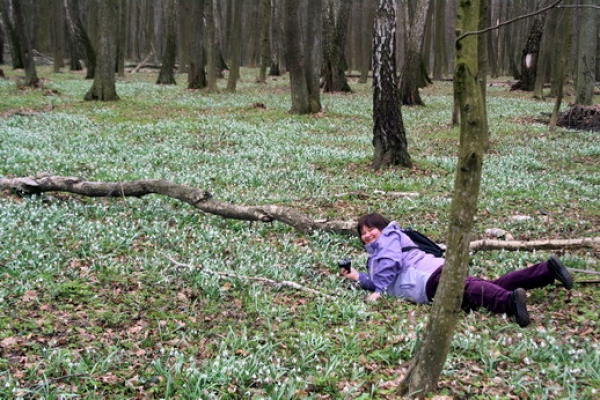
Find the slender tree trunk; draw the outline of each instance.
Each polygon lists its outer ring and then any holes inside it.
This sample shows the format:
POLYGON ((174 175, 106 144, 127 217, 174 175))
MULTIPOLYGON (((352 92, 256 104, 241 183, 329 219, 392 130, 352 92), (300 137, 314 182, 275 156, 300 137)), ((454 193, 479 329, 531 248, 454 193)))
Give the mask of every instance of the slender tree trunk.
POLYGON ((96 69, 93 84, 89 91, 85 95, 84 100, 114 101, 118 99, 115 80, 116 44, 116 38, 118 18, 118 0, 93 0, 98 14, 98 32, 96 46, 98 55, 96 69))
POLYGON ((231 52, 231 57, 229 73, 227 85, 227 90, 230 92, 235 92, 237 82, 239 78, 240 70, 242 45, 241 47, 242 23, 241 25, 242 14, 243 0, 235 0, 233 12, 232 32, 230 44, 231 52))
POLYGON ((304 72, 304 55, 302 49, 300 22, 299 8, 294 0, 284 0, 284 20, 285 27, 284 35, 286 42, 285 50, 286 52, 286 62, 290 77, 290 81, 292 102, 291 112, 297 114, 305 114, 309 113, 308 100, 308 89, 306 81, 306 76, 304 72))
POLYGON ((189 52, 188 57, 190 61, 188 76, 188 89, 200 89, 205 88, 207 84, 205 71, 204 67, 205 63, 204 50, 204 25, 203 21, 204 17, 205 0, 189 0, 189 11, 191 23, 190 25, 189 52))
MULTIPOLYGON (((598 37, 598 30, 599 12, 592 10, 588 10, 581 13, 578 36, 577 62, 576 98, 574 103, 582 105, 592 105, 594 97, 593 95, 595 82, 596 60, 598 37)), ((597 0, 582 0, 582 5, 598 5, 597 0)))
MULTIPOLYGON (((3 30, 2 25, 0 22, 0 65, 4 64, 4 51, 5 37, 4 28, 3 30)), ((0 7, 0 11, 1 13, 1 9, 0 7)))
POLYGON ((168 0, 167 11, 166 36, 162 64, 156 84, 176 84, 174 73, 176 56, 177 54, 176 44, 177 40, 177 0, 168 0))
POLYGON ((304 67, 305 71, 308 93, 308 108, 310 113, 319 113, 322 109, 320 95, 320 73, 322 69, 322 32, 321 30, 323 17, 322 10, 322 0, 311 0, 307 12, 307 23, 305 43, 304 47, 305 61, 304 67))
POLYGON ((271 8, 271 40, 270 45, 271 53, 271 57, 269 69, 269 76, 278 76, 281 74, 280 69, 280 65, 279 61, 280 57, 280 42, 281 22, 281 11, 280 0, 271 0, 272 7, 271 8))
POLYGON ((78 49, 83 49, 80 52, 84 57, 85 64, 87 69, 85 79, 92 79, 95 77, 96 61, 96 52, 85 27, 81 19, 80 13, 79 0, 65 0, 66 4, 66 14, 68 22, 71 26, 73 36, 78 47, 78 49))
POLYGON ((22 56, 21 45, 19 38, 15 30, 14 25, 11 19, 11 15, 13 15, 10 0, 0 0, 0 12, 4 26, 7 32, 9 40, 11 52, 12 64, 13 69, 25 68, 24 67, 22 56))
MULTIPOLYGON (((481 91, 482 105, 482 120, 484 136, 483 144, 484 150, 487 154, 490 150, 491 145, 489 127, 487 121, 486 92, 488 70, 489 64, 489 54, 487 45, 489 41, 490 32, 481 36, 478 41, 478 77, 481 91)), ((490 4, 490 0, 480 0, 480 8, 479 29, 481 30, 491 26, 490 4)))
POLYGON ((410 19, 410 24, 407 54, 405 56, 400 77, 400 93, 402 104, 407 105, 425 105, 419 92, 420 83, 427 80, 422 75, 427 75, 425 70, 423 56, 423 48, 426 24, 428 12, 431 0, 418 0, 414 12, 410 19))
POLYGON ((533 25, 527 38, 526 44, 521 56, 521 65, 520 80, 511 87, 511 90, 533 91, 537 73, 541 39, 542 38, 546 17, 546 12, 535 16, 533 25))
MULTIPOLYGON (((413 397, 425 398, 426 394, 437 391, 438 381, 449 351, 454 332, 460 314, 469 257, 469 245, 477 204, 483 164, 484 118, 478 67, 478 40, 483 40, 478 36, 469 36, 457 43, 456 48, 454 83, 454 90, 459 100, 461 115, 461 127, 459 155, 455 178, 453 198, 452 202, 445 264, 427 325, 424 338, 413 359, 399 390, 410 393, 413 397)), ((480 0, 463 1, 457 0, 459 8, 456 32, 479 30, 480 0)))
POLYGON ((347 67, 345 57, 345 47, 348 28, 348 23, 352 4, 351 0, 340 0, 338 12, 336 13, 333 0, 328 0, 328 10, 327 27, 323 30, 333 30, 332 34, 328 35, 329 40, 324 45, 325 50, 324 65, 324 81, 323 90, 326 92, 351 92, 345 73, 347 67))
POLYGON ((30 35, 27 31, 27 26, 24 18, 21 0, 12 0, 13 6, 14 24, 17 37, 18 36, 20 44, 21 54, 25 70, 25 78, 24 85, 31 87, 38 87, 40 83, 37 73, 31 46, 30 35))
POLYGON ((262 0, 262 13, 261 46, 261 62, 257 81, 260 83, 265 83, 266 81, 267 69, 271 62, 270 39, 270 34, 271 28, 270 24, 271 20, 271 0, 262 0))
POLYGON ((446 38, 445 27, 446 29, 445 0, 434 0, 434 46, 434 51, 433 78, 435 80, 441 80, 445 72, 447 71, 446 38))
POLYGON ((362 6, 363 16, 361 20, 360 30, 361 32, 361 49, 360 74, 359 83, 367 83, 368 79, 368 74, 371 68, 372 58, 373 29, 374 21, 374 0, 362 0, 362 6))
POLYGON ((571 22, 572 12, 572 8, 567 8, 563 11, 560 11, 558 19, 558 27, 557 32, 561 32, 556 37, 554 43, 556 47, 555 53, 557 53, 553 82, 556 99, 549 124, 549 129, 552 133, 556 130, 557 122, 563 97, 563 92, 567 61, 570 51, 572 36, 572 26, 571 22))
POLYGON ((218 66, 215 44, 215 36, 214 9, 212 0, 207 0, 205 4, 206 36, 206 53, 207 63, 206 67, 207 73, 208 88, 209 92, 218 92, 217 83, 217 72, 218 66))
MULTIPOLYGON (((313 67, 307 64, 307 58, 310 59, 314 56, 306 53, 314 50, 314 47, 308 46, 303 46, 303 42, 307 39, 306 30, 301 29, 300 18, 300 8, 295 0, 284 0, 283 12, 284 14, 284 37, 286 41, 285 52, 286 50, 286 62, 290 77, 290 82, 292 103, 291 112, 295 114, 302 114, 315 113, 320 111, 320 104, 312 104, 309 95, 309 84, 308 80, 310 76, 308 70, 313 67)), ((310 21, 314 24, 315 21, 310 21)))
POLYGON ((118 16, 117 39, 117 51, 115 63, 116 63, 115 70, 118 76, 123 77, 125 76, 125 53, 126 49, 127 29, 126 0, 119 0, 118 5, 118 16))
POLYGON ((63 0, 53 0, 52 5, 52 25, 53 47, 53 72, 58 73, 64 66, 65 44, 65 23, 64 4, 63 0))
POLYGON ((376 169, 385 168, 395 165, 410 167, 412 163, 407 148, 407 143, 400 106, 396 75, 396 46, 395 41, 396 33, 395 0, 379 0, 375 13, 374 26, 373 49, 373 135, 374 157, 372 167, 376 169))

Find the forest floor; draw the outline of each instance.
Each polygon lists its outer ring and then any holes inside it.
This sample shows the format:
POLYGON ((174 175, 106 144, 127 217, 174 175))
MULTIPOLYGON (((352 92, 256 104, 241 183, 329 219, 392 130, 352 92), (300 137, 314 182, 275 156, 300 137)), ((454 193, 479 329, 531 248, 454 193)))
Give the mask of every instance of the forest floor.
MULTIPOLYGON (((5 191, 0 193, 0 398, 171 399, 307 398, 320 399, 395 399, 397 385, 418 345, 431 308, 387 297, 374 304, 365 304, 366 293, 339 279, 336 260, 350 255, 359 269, 367 259, 357 238, 324 232, 302 234, 281 223, 255 223, 219 218, 162 195, 135 198, 90 198, 58 192, 28 197, 5 191), (317 294, 276 283, 293 281, 317 294)), ((269 204, 291 206, 314 218, 353 220, 367 212, 380 212, 441 242, 445 240, 460 130, 451 125, 452 82, 437 82, 421 91, 426 106, 401 108, 414 168, 372 171, 372 101, 370 85, 351 80, 351 94, 322 94, 323 113, 299 116, 288 113, 291 103, 287 77, 269 77, 267 84, 256 83, 256 69, 244 69, 236 93, 186 90, 186 75, 177 75, 178 85, 156 86, 156 71, 129 73, 117 79, 118 102, 85 102, 82 98, 91 85, 82 72, 53 73, 50 67, 39 67, 42 89, 21 89, 16 82, 23 72, 4 69, 7 79, 0 79, 0 178, 22 177, 45 173, 102 181, 163 179, 210 191, 217 200, 243 205, 269 204)), ((600 391, 599 285, 600 255, 597 248, 552 250, 575 272, 576 285, 570 292, 556 285, 527 292, 532 325, 522 329, 505 316, 479 311, 462 315, 440 381, 438 398, 595 399, 600 391)), ((518 240, 563 239, 600 236, 600 143, 597 132, 562 129, 550 133, 543 119, 553 109, 553 99, 536 100, 528 93, 509 90, 509 78, 490 81, 487 97, 492 149, 486 156, 474 240, 499 229, 518 240)), ((469 274, 490 278, 547 259, 551 251, 482 251, 471 255, 469 274)))

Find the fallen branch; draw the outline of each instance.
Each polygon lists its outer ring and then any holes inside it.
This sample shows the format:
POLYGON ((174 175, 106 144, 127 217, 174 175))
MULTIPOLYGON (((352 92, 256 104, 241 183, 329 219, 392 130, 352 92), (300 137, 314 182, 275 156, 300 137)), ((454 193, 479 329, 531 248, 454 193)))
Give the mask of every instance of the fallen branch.
POLYGON ((297 230, 305 233, 322 230, 348 234, 355 234, 356 222, 320 220, 313 219, 292 208, 272 205, 254 206, 236 205, 220 202, 213 199, 212 194, 203 190, 158 179, 130 181, 126 182, 101 182, 87 181, 78 177, 62 177, 39 173, 36 177, 0 178, 0 190, 11 190, 28 195, 59 191, 94 197, 140 197, 150 194, 161 194, 187 203, 207 213, 216 215, 226 218, 267 223, 277 221, 290 225, 297 230))
POLYGON ((175 265, 179 267, 184 267, 190 269, 198 268, 207 273, 217 275, 220 277, 229 278, 234 278, 242 280, 259 282, 279 287, 287 287, 306 292, 333 300, 337 299, 335 297, 301 285, 295 282, 289 281, 277 281, 262 277, 240 275, 231 273, 214 271, 204 267, 195 267, 189 264, 181 263, 169 257, 165 257, 175 265))
MULTIPOLYGON (((318 231, 329 231, 349 235, 356 235, 356 222, 321 219, 314 219, 290 207, 272 205, 252 206, 230 204, 215 200, 210 192, 160 179, 141 180, 122 182, 104 182, 88 181, 78 177, 63 177, 40 173, 33 177, 0 178, 0 190, 10 190, 25 195, 39 194, 47 192, 65 192, 92 197, 140 197, 150 194, 159 194, 182 201, 204 212, 226 218, 267 223, 277 221, 284 223, 303 233, 318 231)), ((560 239, 527 241, 479 240, 471 242, 470 251, 498 250, 519 251, 591 248, 600 247, 600 236, 574 239, 560 239)))
POLYGON ((470 243, 470 251, 495 250, 520 251, 526 250, 528 251, 537 250, 548 250, 570 248, 568 249, 588 248, 598 246, 600 246, 600 237, 585 237, 587 238, 567 239, 549 239, 529 241, 514 241, 492 240, 487 239, 474 241, 470 243))

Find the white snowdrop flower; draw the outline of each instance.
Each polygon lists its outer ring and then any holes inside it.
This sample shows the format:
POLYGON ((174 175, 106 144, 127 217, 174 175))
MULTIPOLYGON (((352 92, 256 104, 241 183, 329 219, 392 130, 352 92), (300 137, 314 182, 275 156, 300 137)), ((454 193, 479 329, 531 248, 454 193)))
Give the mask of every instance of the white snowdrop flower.
POLYGON ((531 363, 530 359, 527 357, 525 357, 523 361, 526 363, 524 364, 530 365, 531 363))
POLYGON ((573 369, 570 369, 570 373, 577 374, 580 372, 581 372, 581 370, 577 368, 573 369))

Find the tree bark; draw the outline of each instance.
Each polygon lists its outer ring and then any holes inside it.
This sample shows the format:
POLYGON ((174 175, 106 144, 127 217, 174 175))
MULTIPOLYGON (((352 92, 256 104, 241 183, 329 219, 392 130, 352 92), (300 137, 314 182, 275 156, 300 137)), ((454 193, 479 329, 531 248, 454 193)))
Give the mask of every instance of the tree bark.
POLYGON ((324 31, 334 31, 329 34, 324 36, 330 38, 324 43, 325 55, 324 59, 323 78, 324 82, 323 87, 324 92, 351 92, 345 73, 347 68, 345 56, 345 46, 348 28, 348 23, 352 4, 351 0, 341 0, 336 13, 333 0, 327 0, 329 9, 326 27, 324 27, 324 31))
POLYGON ((177 40, 177 0, 168 0, 167 7, 167 19, 165 35, 166 37, 162 62, 157 81, 156 84, 167 84, 172 85, 176 84, 174 73, 177 51, 176 46, 177 40))
MULTIPOLYGON (((307 18, 307 28, 303 30, 300 21, 300 8, 295 0, 284 0, 284 35, 286 43, 285 47, 287 68, 290 76, 291 95, 292 101, 291 112, 295 114, 307 114, 321 111, 320 95, 314 87, 314 79, 316 72, 315 64, 317 60, 313 52, 317 51, 316 42, 321 39, 317 34, 314 18, 307 18), (306 31, 314 33, 309 36, 306 31)), ((321 1, 313 1, 309 7, 312 11, 316 10, 320 12, 321 1)))
MULTIPOLYGON (((2 26, 2 23, 0 23, 0 65, 4 65, 4 52, 5 36, 5 32, 2 26)), ((2 13, 2 7, 0 4, 0 13, 2 13)))
POLYGON ((204 23, 202 22, 204 18, 204 0, 189 0, 189 13, 191 22, 189 43, 188 56, 190 64, 188 74, 188 89, 201 89, 207 86, 205 70, 204 43, 204 23))
MULTIPOLYGON (((455 177, 453 198, 450 213, 450 219, 445 264, 429 318, 424 338, 413 359, 404 380, 400 386, 401 391, 422 399, 429 393, 437 391, 438 380, 447 356, 459 316, 468 266, 470 237, 473 226, 482 173, 485 118, 480 82, 478 78, 479 50, 478 40, 482 40, 480 36, 471 36, 456 42, 454 90, 457 94, 461 115, 461 130, 458 163, 455 177)), ((464 1, 458 0, 457 34, 462 30, 471 31, 479 30, 480 0, 464 1)))
POLYGON ((10 0, 0 0, 0 12, 4 26, 7 32, 9 40, 12 58, 12 65, 14 69, 24 68, 22 56, 21 45, 20 41, 11 18, 11 15, 13 15, 10 0))
MULTIPOLYGON (((64 4, 63 0, 52 0, 52 20, 53 50, 53 72, 58 73, 64 66, 65 44, 65 21, 64 4)), ((0 44, 0 48, 3 48, 1 42, 0 44)), ((1 58, 0 63, 1 65, 1 58)))
POLYGON ((549 123, 549 130, 553 133, 556 129, 557 123, 563 98, 565 75, 567 63, 567 58, 571 48, 572 30, 571 18, 572 10, 568 8, 560 13, 558 25, 560 34, 556 35, 554 56, 555 62, 553 78, 553 91, 556 97, 551 117, 549 123))
POLYGON ((425 31, 428 12, 432 0, 418 0, 410 19, 409 35, 407 53, 404 60, 399 81, 401 101, 405 105, 425 105, 419 93, 419 87, 424 86, 429 79, 424 65, 423 52, 423 46, 425 38, 425 31))
POLYGON ((217 83, 217 70, 219 70, 215 43, 216 39, 213 0, 207 0, 205 3, 206 36, 206 53, 207 61, 206 66, 208 86, 208 92, 218 92, 217 83))
POLYGON ((67 21, 73 34, 74 44, 78 49, 78 53, 82 54, 85 57, 86 75, 85 79, 94 79, 96 66, 96 50, 94 47, 80 16, 79 0, 65 0, 65 5, 67 21))
POLYGON ((84 97, 84 100, 113 101, 118 100, 118 96, 116 91, 115 74, 116 52, 116 38, 118 17, 117 13, 118 7, 118 0, 95 0, 96 9, 98 14, 98 32, 96 45, 97 51, 97 62, 93 85, 84 97))
POLYGON ((230 92, 235 92, 240 73, 241 57, 242 48, 241 44, 242 26, 241 22, 242 14, 243 0, 235 0, 234 2, 232 26, 232 33, 230 43, 231 56, 229 73, 227 85, 227 90, 230 92))
POLYGON ((526 43, 521 56, 521 61, 520 80, 511 87, 511 90, 533 91, 537 73, 540 49, 540 45, 544 29, 546 17, 546 13, 542 13, 535 16, 533 25, 527 38, 526 43))
POLYGON ((21 0, 12 0, 13 7, 14 25, 15 32, 20 41, 21 58, 22 58, 25 71, 25 78, 24 85, 30 87, 39 87, 40 83, 37 73, 31 46, 30 34, 27 30, 27 26, 25 23, 21 0))
POLYGON ((262 6, 261 49, 261 59, 258 77, 257 78, 257 82, 262 83, 266 83, 267 69, 271 63, 271 52, 270 37, 271 25, 270 27, 271 19, 271 0, 262 0, 262 6))
POLYGON ((395 36, 396 23, 394 0, 379 0, 375 15, 374 25, 373 46, 373 133, 374 158, 372 166, 375 170, 396 165, 409 168, 412 164, 407 148, 407 143, 400 106, 396 75, 395 36))
MULTIPOLYGON (((598 39, 598 24, 600 12, 588 11, 581 12, 580 17, 577 57, 576 97, 575 103, 581 105, 592 105, 594 100, 595 70, 596 72, 596 55, 598 39)), ((597 5, 597 0, 583 0, 581 5, 597 5)))

